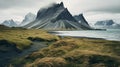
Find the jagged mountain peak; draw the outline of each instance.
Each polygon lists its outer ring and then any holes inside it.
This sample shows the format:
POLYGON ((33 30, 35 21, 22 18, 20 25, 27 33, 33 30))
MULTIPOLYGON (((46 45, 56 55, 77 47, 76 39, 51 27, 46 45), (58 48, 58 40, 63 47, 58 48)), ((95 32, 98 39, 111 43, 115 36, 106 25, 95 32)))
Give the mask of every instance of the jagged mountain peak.
POLYGON ((61 1, 60 6, 63 6, 64 8, 64 3, 62 2, 61 1))
POLYGON ((40 19, 45 17, 52 16, 54 11, 55 14, 58 10, 60 11, 61 9, 61 11, 65 9, 63 2, 62 2, 58 4, 53 4, 50 6, 49 7, 40 9, 37 14, 37 18, 35 19, 40 19))
POLYGON ((10 27, 16 27, 17 25, 17 21, 15 21, 12 19, 8 20, 3 21, 2 25, 4 25, 10 27))
POLYGON ((70 21, 77 22, 73 16, 71 15, 67 8, 66 8, 57 16, 56 21, 59 20, 69 20, 70 21))
POLYGON ((19 26, 24 26, 33 21, 36 19, 36 15, 30 12, 26 14, 25 17, 19 26))
POLYGON ((27 16, 36 15, 34 14, 30 12, 25 15, 27 16))
POLYGON ((31 28, 40 29, 43 28, 41 29, 52 30, 66 30, 70 29, 68 30, 73 29, 77 29, 75 30, 82 29, 91 29, 89 27, 82 25, 74 18, 67 8, 65 8, 63 2, 62 2, 58 4, 53 4, 53 5, 43 9, 40 9, 37 14, 37 16, 35 20, 35 21, 32 22, 24 26, 26 28, 31 28))
POLYGON ((88 22, 87 22, 82 13, 78 15, 75 15, 74 18, 80 23, 86 26, 89 26, 88 22))
POLYGON ((26 14, 25 17, 27 19, 31 19, 31 17, 35 17, 36 15, 30 12, 26 14))

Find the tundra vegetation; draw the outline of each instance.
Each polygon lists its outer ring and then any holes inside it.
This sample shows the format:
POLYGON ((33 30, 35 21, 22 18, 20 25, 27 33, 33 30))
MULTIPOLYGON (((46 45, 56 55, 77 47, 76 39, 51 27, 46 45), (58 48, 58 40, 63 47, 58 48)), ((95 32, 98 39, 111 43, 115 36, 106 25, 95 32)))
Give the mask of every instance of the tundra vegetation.
MULTIPOLYGON (((57 36, 53 35, 50 34, 43 30, 30 29, 12 28, 0 28, 1 29, 3 29, 0 32, 0 45, 4 43, 1 42, 3 41, 7 42, 7 44, 11 45, 15 44, 16 48, 20 50, 23 50, 27 48, 31 45, 32 45, 32 41, 37 40, 48 42, 53 42, 48 44, 48 47, 43 48, 28 55, 20 58, 16 58, 12 61, 8 67, 120 67, 120 42, 116 41, 111 41, 99 39, 80 38, 75 38, 67 37, 61 38, 57 36)), ((7 49, 0 47, 0 51, 4 51, 7 50, 7 49)))

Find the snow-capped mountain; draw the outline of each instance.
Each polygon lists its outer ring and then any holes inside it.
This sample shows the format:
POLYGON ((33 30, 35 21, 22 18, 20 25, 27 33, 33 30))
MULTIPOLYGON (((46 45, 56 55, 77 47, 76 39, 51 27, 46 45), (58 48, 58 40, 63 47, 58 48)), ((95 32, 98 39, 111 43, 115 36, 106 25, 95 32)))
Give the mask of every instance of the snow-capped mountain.
POLYGON ((83 14, 78 14, 80 15, 75 15, 74 18, 80 23, 88 27, 90 27, 90 26, 84 17, 83 14))
POLYGON ((36 16, 36 15, 30 12, 26 15, 25 16, 25 17, 19 26, 24 26, 35 20, 36 16))
POLYGON ((0 24, 10 27, 17 27, 18 25, 17 26, 17 21, 15 21, 11 19, 12 20, 7 20, 3 21, 4 22, 0 24))
POLYGON ((90 29, 92 28, 83 25, 76 20, 71 14, 68 10, 69 9, 65 8, 63 2, 59 3, 61 4, 53 4, 52 6, 42 9, 38 11, 36 19, 32 22, 24 26, 26 28, 32 28, 39 29, 43 28, 41 29, 52 30, 75 30, 73 29, 77 30, 86 29, 90 29))
POLYGON ((95 28, 108 29, 112 28, 115 29, 120 28, 120 24, 115 23, 113 20, 104 20, 102 21, 97 21, 94 25, 95 28))

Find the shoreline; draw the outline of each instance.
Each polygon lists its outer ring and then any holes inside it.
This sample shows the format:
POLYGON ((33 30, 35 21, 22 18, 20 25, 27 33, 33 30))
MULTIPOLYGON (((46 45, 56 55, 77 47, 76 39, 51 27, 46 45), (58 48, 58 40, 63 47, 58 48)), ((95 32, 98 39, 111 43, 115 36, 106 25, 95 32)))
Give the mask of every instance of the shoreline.
POLYGON ((77 38, 81 38, 82 39, 83 38, 96 40, 101 40, 114 41, 119 41, 120 42, 119 40, 113 40, 102 38, 98 38, 90 37, 86 37, 82 36, 84 37, 80 36, 64 36, 56 35, 62 38, 67 37, 77 38))
POLYGON ((47 32, 50 34, 56 35, 62 38, 67 37, 78 38, 82 38, 93 39, 102 40, 115 41, 120 41, 120 40, 118 40, 112 39, 114 40, 110 39, 100 38, 92 37, 80 36, 69 36, 65 35, 63 36, 58 34, 64 34, 62 32, 52 31, 47 32))

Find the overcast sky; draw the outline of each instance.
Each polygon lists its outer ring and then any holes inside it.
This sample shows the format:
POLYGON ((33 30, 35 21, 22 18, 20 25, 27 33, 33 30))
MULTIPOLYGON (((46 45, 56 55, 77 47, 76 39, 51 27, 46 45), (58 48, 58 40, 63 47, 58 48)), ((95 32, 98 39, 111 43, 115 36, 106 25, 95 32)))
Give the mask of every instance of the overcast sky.
POLYGON ((119 20, 120 22, 120 0, 0 0, 0 22, 3 22, 5 20, 14 19, 16 21, 22 21, 24 17, 27 13, 31 12, 35 14, 36 14, 39 9, 43 7, 48 6, 50 4, 55 2, 58 3, 62 1, 63 1, 65 5, 71 13, 72 15, 76 15, 82 13, 83 13, 87 21, 91 23, 97 21, 97 20, 101 20, 112 19, 118 23, 120 23, 119 20))

